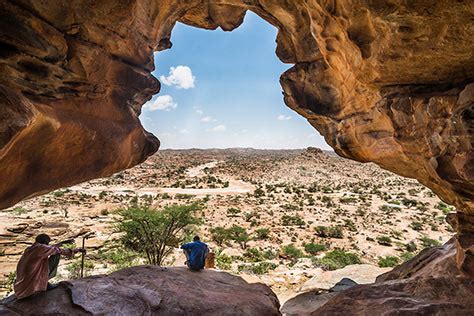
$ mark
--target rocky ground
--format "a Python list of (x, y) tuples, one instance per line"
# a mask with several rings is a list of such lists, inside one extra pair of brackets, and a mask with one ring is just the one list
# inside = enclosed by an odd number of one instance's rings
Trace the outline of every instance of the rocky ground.
[[(250, 282), (258, 281), (269, 285), (283, 302), (301, 289), (314, 288), (308, 280), (315, 275), (321, 276), (327, 270), (339, 269), (340, 262), (328, 258), (336, 249), (345, 256), (346, 264), (360, 264), (360, 274), (368, 274), (365, 282), (371, 282), (377, 275), (410, 258), (424, 248), (448, 241), (453, 232), (443, 217), (452, 209), (416, 181), (400, 177), (371, 164), (359, 164), (316, 149), (275, 151), (244, 149), (223, 150), (162, 150), (140, 165), (107, 178), (95, 180), (28, 200), (0, 212), (0, 271), (3, 295), (9, 290), (17, 261), (23, 250), (39, 232), (46, 232), (56, 240), (75, 239), (76, 245), (80, 245), (84, 232), (93, 231), (95, 235), (86, 241), (88, 252), (86, 263), (86, 275), (105, 273), (143, 262), (141, 258), (123, 249), (116, 240), (115, 224), (121, 217), (115, 212), (132, 204), (144, 204), (159, 208), (172, 203), (188, 204), (198, 200), (204, 207), (199, 215), (204, 223), (196, 229), (216, 254), (216, 267), (240, 275)], [(78, 278), (79, 258), (62, 261), (56, 280)], [(219, 240), (218, 230), (239, 227), (244, 237), (238, 240)], [(185, 260), (177, 248), (168, 261), (167, 265), (182, 265)]]

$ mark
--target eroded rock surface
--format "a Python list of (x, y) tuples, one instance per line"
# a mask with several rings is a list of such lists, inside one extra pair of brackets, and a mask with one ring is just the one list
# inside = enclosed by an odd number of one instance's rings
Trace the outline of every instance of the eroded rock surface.
[(274, 0), (262, 1), (218, 0), (160, 1), (138, 0), (124, 1), (14, 1), (1, 0), (0, 7), (0, 208), (5, 208), (27, 197), (89, 179), (104, 176), (139, 163), (159, 148), (159, 141), (143, 129), (137, 117), (144, 102), (159, 90), (159, 81), (152, 76), (154, 51), (171, 48), (171, 30), (177, 21), (203, 28), (231, 30), (240, 25), (247, 10), (251, 10), (278, 28), (276, 55), (284, 62), (295, 64), (280, 78), (286, 104), (305, 117), (340, 155), (363, 162), (372, 161), (389, 170), (418, 180), (435, 191), (442, 199), (458, 207), (458, 268), (473, 272), (474, 252), (474, 150), (474, 96), (473, 1), (413, 1), (323, 0), (306, 2)]
[[(472, 315), (474, 311), (474, 281), (471, 277), (459, 271), (456, 266), (456, 241), (453, 239), (443, 246), (430, 249), (426, 249), (409, 261), (378, 277), (376, 283), (356, 286), (336, 294), (332, 293), (320, 295), (312, 292), (303, 294), (293, 299), (288, 306), (284, 306), (281, 310), (290, 312), (299, 310), (301, 315), (423, 315)], [(300, 302), (298, 307), (294, 302)]]
[(21, 300), (17, 300), (12, 296), (0, 301), (0, 315), (29, 315), (34, 314), (63, 315), (212, 315), (279, 315), (279, 303), (275, 294), (266, 286), (262, 284), (249, 284), (239, 277), (231, 275), (227, 273), (208, 270), (196, 273), (184, 267), (178, 267), (164, 269), (156, 266), (140, 266), (122, 270), (106, 276), (95, 276), (62, 283), (58, 288)]

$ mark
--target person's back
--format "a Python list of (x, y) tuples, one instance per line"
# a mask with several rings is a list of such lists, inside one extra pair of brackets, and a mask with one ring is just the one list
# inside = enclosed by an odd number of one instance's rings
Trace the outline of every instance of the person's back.
[(34, 244), (26, 249), (19, 260), (16, 271), (16, 278), (14, 286), (14, 291), (17, 298), (22, 298), (27, 297), (39, 292), (47, 290), (48, 286), (48, 280), (55, 276), (60, 255), (72, 256), (72, 254), (78, 252), (80, 249), (63, 249), (56, 245), (49, 245), (50, 237), (44, 233), (37, 236)]
[(186, 264), (191, 270), (198, 271), (204, 268), (205, 264), (205, 260), (206, 256), (209, 251), (207, 244), (201, 242), (198, 236), (195, 236), (193, 242), (182, 245), (180, 248), (184, 250), (187, 259)]

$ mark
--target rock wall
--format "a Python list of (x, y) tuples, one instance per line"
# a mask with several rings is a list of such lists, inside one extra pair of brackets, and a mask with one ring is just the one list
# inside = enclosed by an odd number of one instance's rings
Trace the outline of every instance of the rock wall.
[[(456, 243), (454, 238), (443, 246), (424, 250), (409, 261), (378, 277), (376, 283), (355, 286), (347, 290), (318, 298), (312, 298), (315, 304), (309, 304), (303, 301), (301, 305), (308, 305), (307, 312), (299, 315), (448, 315), (474, 315), (474, 283), (472, 278), (463, 274), (455, 267)], [(302, 294), (301, 299), (306, 299)]]
[(436, 192), (442, 199), (458, 207), (458, 266), (472, 272), (474, 245), (474, 82), (474, 23), (474, 1), (341, 0), (297, 1), (271, 0), (213, 0), (162, 1), (144, 0), (112, 1), (65, 0), (49, 1), (18, 0), (14, 1), (0, 0), (0, 198), (0, 208), (8, 207), (25, 198), (93, 178), (106, 176), (139, 163), (158, 149), (159, 141), (143, 129), (138, 119), (142, 105), (160, 90), (159, 82), (153, 76), (153, 51), (171, 48), (171, 30), (177, 21), (202, 28), (232, 30), (242, 23), (246, 10), (252, 10), (278, 29), (276, 54), (284, 63), (295, 64), (280, 78), (286, 104), (306, 118), (341, 156), (364, 162), (372, 161), (389, 170), (418, 180)]

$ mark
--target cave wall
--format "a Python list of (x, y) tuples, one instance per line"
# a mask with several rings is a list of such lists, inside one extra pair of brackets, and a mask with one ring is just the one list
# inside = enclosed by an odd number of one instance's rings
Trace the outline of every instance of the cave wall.
[(474, 164), (473, 160), (474, 126), (474, 42), (474, 1), (398, 0), (309, 0), (305, 1), (271, 0), (187, 0), (175, 1), (127, 0), (122, 1), (64, 0), (44, 1), (22, 0), (12, 1), (0, 0), (0, 187), (0, 208), (6, 208), (25, 198), (94, 178), (106, 176), (139, 163), (160, 148), (158, 139), (144, 130), (138, 118), (143, 104), (159, 91), (160, 83), (150, 74), (154, 70), (153, 51), (171, 48), (171, 31), (177, 21), (201, 28), (232, 30), (241, 24), (248, 9), (278, 28), (276, 55), (285, 63), (295, 64), (280, 77), (286, 104), (303, 116), (320, 132), (339, 155), (364, 162), (372, 161), (384, 168), (404, 176), (415, 178), (438, 194), (442, 199), (458, 208), (459, 265), (465, 267), (474, 252)]

